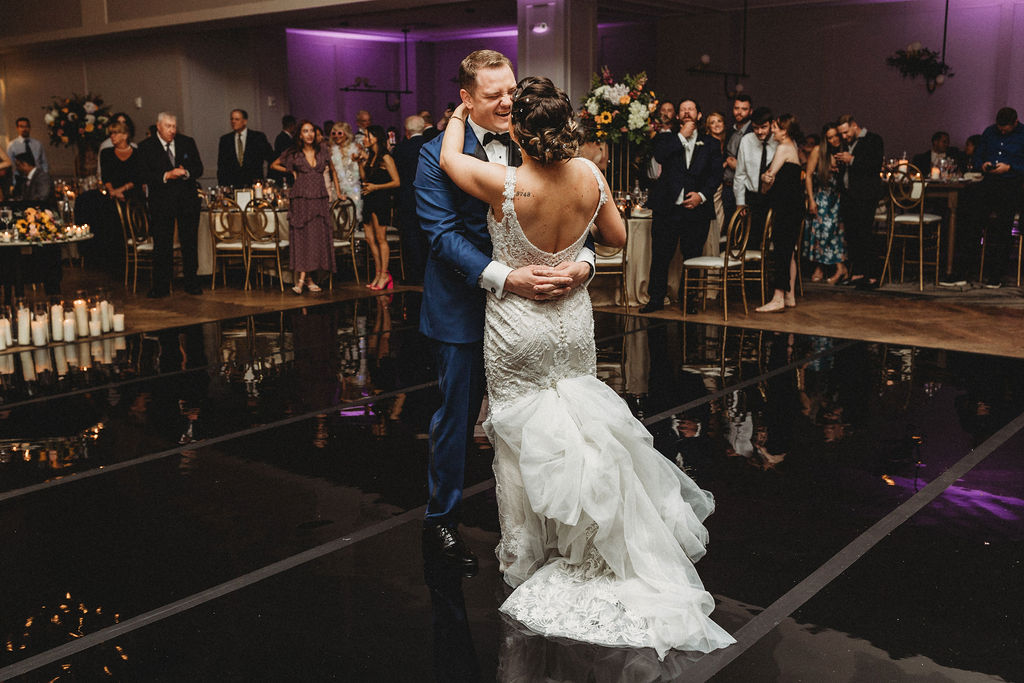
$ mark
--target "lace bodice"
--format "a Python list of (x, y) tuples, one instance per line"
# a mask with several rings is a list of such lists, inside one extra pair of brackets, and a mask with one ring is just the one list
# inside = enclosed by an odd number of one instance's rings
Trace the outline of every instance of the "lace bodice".
[[(595, 373), (596, 363), (591, 304), (586, 288), (578, 287), (566, 296), (554, 301), (533, 301), (509, 293), (500, 299), (488, 294), (484, 347), (490, 411), (493, 413), (530, 392), (551, 387), (560, 379)], [(608, 198), (598, 169), (590, 161), (580, 159), (591, 168), (600, 191), (598, 206), (586, 226), (581, 226), (578, 238), (569, 246), (555, 253), (543, 251), (529, 241), (517, 217), (513, 201), (518, 168), (509, 167), (506, 173), (501, 220), (496, 220), (492, 210), (488, 212), (487, 222), (493, 245), (492, 258), (513, 268), (529, 265), (554, 266), (577, 257), (600, 209)]]

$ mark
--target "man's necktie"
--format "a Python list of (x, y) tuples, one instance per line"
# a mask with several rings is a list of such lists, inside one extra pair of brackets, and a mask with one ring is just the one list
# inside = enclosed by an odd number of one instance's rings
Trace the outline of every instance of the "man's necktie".
[(493, 141), (497, 141), (506, 146), (507, 148), (511, 143), (509, 132), (500, 133), (486, 132), (484, 138), (483, 143), (485, 146)]
[(25, 148), (24, 152), (28, 154), (33, 157), (33, 163), (35, 162), (35, 158), (30, 146), (29, 139), (25, 138), (24, 143)]
[(172, 167), (173, 168), (175, 164), (175, 157), (173, 152), (171, 149), (171, 143), (167, 143), (166, 146), (167, 153)]
[(240, 166), (243, 164), (244, 152), (244, 147), (242, 138), (241, 133), (236, 133), (236, 153), (238, 162)]
[(762, 187), (762, 177), (767, 169), (767, 141), (763, 141), (762, 146), (758, 177), (757, 190), (760, 194)]

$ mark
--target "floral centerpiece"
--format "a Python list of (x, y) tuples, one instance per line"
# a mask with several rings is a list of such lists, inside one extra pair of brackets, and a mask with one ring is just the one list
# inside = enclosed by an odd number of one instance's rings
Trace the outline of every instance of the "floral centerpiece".
[(621, 82), (616, 82), (608, 68), (604, 67), (600, 76), (594, 74), (591, 89), (584, 98), (580, 114), (581, 122), (588, 134), (588, 139), (603, 142), (618, 143), (626, 140), (642, 146), (649, 142), (651, 127), (650, 115), (659, 105), (653, 91), (645, 90), (647, 79), (645, 71), (635, 75), (626, 74)]
[(98, 96), (89, 93), (85, 95), (72, 94), (70, 98), (55, 98), (51, 105), (43, 108), (47, 111), (43, 118), (49, 129), (51, 145), (97, 150), (99, 146), (107, 137), (107, 127), (111, 118), (109, 106), (104, 104), (102, 99)]
[(14, 225), (19, 239), (23, 241), (40, 242), (52, 241), (65, 237), (56, 221), (52, 211), (33, 208), (26, 208), (22, 217), (15, 221)]

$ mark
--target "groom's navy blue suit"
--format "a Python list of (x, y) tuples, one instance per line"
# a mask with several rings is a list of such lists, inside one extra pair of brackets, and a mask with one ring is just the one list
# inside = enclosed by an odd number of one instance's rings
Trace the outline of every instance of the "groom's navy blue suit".
[[(460, 190), (440, 168), (439, 157), (443, 135), (438, 136), (422, 146), (415, 183), (417, 212), (429, 242), (429, 252), (424, 277), (424, 292), (420, 315), (420, 331), (438, 343), (439, 382), (444, 401), (430, 423), (430, 460), (428, 472), (429, 495), (426, 524), (453, 526), (457, 524), (464, 480), (465, 459), (480, 409), (485, 386), (482, 345), (484, 325), (485, 292), (479, 285), (480, 276), (491, 260), (492, 246), (486, 223), (488, 204)], [(486, 161), (487, 157), (472, 129), (466, 125), (464, 152)]]

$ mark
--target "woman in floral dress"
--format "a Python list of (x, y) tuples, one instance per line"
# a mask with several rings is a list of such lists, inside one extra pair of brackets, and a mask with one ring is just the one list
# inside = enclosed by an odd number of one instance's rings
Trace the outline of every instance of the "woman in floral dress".
[(806, 189), (809, 200), (808, 207), (810, 216), (806, 222), (802, 257), (816, 265), (811, 280), (817, 282), (824, 279), (824, 267), (835, 265), (836, 270), (826, 281), (832, 285), (849, 276), (845, 265), (846, 251), (842, 227), (839, 220), (839, 208), (838, 179), (834, 166), (833, 155), (840, 150), (840, 138), (835, 123), (826, 123), (822, 130), (822, 142), (812, 150), (808, 159), (805, 176)]
[(330, 141), (331, 161), (341, 192), (340, 196), (354, 202), (357, 222), (361, 221), (362, 209), (361, 184), (359, 170), (359, 165), (356, 158), (360, 151), (359, 147), (354, 140), (350, 125), (345, 122), (339, 122), (334, 124), (330, 132)]

